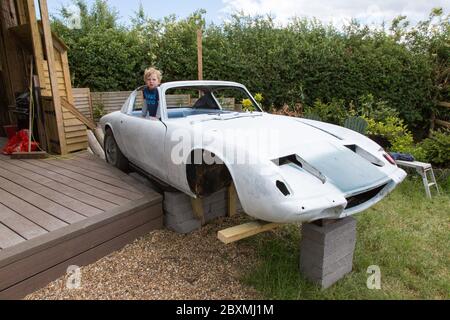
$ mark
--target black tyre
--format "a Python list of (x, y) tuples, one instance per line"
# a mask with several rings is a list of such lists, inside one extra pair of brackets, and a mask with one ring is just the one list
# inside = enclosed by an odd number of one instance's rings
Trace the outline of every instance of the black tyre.
[(111, 164), (123, 171), (127, 171), (129, 166), (128, 159), (124, 156), (116, 142), (113, 134), (111, 130), (107, 128), (105, 135), (104, 145), (106, 161)]

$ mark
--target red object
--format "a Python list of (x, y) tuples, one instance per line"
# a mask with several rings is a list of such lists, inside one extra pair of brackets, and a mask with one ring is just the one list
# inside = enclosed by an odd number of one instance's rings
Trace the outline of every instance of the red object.
[(389, 154), (385, 153), (384, 155), (385, 159), (389, 161), (392, 165), (396, 165), (396, 162), (395, 161)]
[[(25, 129), (16, 133), (16, 135), (9, 139), (6, 145), (3, 150), (3, 154), (9, 155), (16, 152), (28, 152), (28, 131), (29, 130)], [(38, 148), (38, 144), (35, 142), (31, 142), (31, 151), (36, 151)]]
[(6, 132), (8, 139), (11, 139), (16, 135), (17, 131), (17, 126), (15, 125), (5, 125), (3, 127)]

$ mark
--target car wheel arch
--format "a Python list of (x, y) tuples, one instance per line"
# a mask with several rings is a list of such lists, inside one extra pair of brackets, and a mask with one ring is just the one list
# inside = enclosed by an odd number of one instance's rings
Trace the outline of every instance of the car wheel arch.
[[(197, 148), (192, 150), (191, 151), (186, 160), (185, 171), (188, 185), (192, 193), (199, 197), (205, 197), (231, 185), (234, 180), (232, 171), (229, 166), (221, 155), (209, 150)], [(202, 156), (205, 152), (212, 154), (216, 161), (211, 164), (205, 163), (203, 156), (201, 157), (201, 163), (198, 163), (199, 158), (195, 159), (195, 152), (201, 152)]]

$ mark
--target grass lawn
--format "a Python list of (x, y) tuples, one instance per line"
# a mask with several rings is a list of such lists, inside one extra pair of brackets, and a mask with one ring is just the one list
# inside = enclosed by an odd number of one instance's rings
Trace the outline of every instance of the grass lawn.
[[(394, 192), (378, 204), (365, 212), (356, 215), (357, 223), (357, 242), (353, 265), (353, 272), (327, 290), (323, 290), (304, 279), (299, 273), (299, 245), (301, 237), (298, 226), (288, 225), (273, 232), (259, 235), (246, 241), (257, 248), (259, 261), (255, 268), (244, 276), (243, 281), (257, 289), (268, 299), (423, 299), (450, 299), (450, 178), (439, 181), (444, 193), (429, 200), (425, 196), (422, 183), (418, 175), (412, 174)], [(381, 268), (381, 290), (369, 290), (366, 284), (369, 276), (367, 268), (375, 264)]]

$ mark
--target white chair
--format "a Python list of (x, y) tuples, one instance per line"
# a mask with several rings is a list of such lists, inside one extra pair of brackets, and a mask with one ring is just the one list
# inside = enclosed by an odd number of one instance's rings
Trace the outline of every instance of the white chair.
[[(426, 193), (426, 194), (429, 198), (433, 197), (431, 195), (430, 187), (435, 185), (437, 192), (437, 194), (440, 194), (439, 188), (437, 184), (433, 170), (431, 165), (432, 164), (415, 161), (408, 161), (396, 160), (397, 165), (405, 167), (414, 168), (422, 177), (422, 178)], [(432, 182), (428, 182), (428, 173), (430, 173), (430, 179)]]

